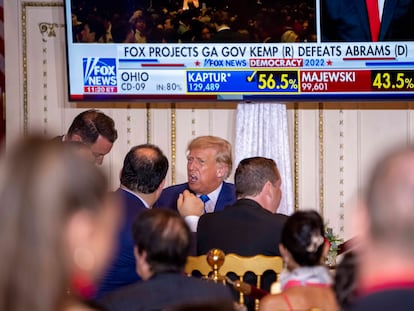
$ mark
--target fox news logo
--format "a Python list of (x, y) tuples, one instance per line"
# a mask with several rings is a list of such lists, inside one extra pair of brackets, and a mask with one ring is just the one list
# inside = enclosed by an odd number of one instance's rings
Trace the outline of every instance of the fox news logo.
[(83, 58), (84, 86), (117, 86), (116, 70), (115, 59), (111, 58)]

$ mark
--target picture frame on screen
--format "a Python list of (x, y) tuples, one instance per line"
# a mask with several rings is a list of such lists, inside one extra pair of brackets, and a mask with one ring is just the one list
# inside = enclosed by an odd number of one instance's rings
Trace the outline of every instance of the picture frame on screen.
[(205, 101), (226, 100), (311, 101), (364, 99), (369, 100), (409, 100), (414, 98), (414, 0), (180, 0), (65, 0), (65, 11), (69, 101), (113, 101), (128, 100)]

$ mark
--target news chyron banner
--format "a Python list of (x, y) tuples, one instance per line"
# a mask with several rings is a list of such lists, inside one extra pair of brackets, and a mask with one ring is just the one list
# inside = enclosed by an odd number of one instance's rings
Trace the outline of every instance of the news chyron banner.
[(76, 46), (79, 66), (83, 79), (73, 79), (71, 74), (71, 99), (88, 98), (99, 98), (105, 95), (111, 95), (115, 98), (214, 98), (226, 100), (237, 100), (261, 98), (298, 99), (345, 98), (362, 97), (382, 99), (388, 97), (414, 98), (414, 43), (351, 43), (317, 44), (313, 43), (273, 44), (168, 44), (98, 45), (92, 44)]

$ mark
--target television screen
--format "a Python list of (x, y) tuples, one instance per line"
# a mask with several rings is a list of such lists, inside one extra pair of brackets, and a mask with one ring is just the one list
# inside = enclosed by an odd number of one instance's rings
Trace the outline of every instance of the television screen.
[(68, 69), (69, 101), (92, 100), (273, 100), (334, 100), (367, 99), (393, 100), (414, 98), (414, 0), (366, 0), (237, 0), (65, 0)]

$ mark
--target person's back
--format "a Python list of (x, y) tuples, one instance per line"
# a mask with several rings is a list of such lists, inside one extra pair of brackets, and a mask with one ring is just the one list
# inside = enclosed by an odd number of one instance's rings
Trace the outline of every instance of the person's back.
[(299, 310), (311, 310), (314, 308), (321, 311), (334, 311), (339, 310), (336, 306), (337, 302), (333, 290), (329, 287), (293, 287), (288, 289), (278, 296), (269, 301), (263, 300), (260, 306), (260, 310), (284, 311)]
[(324, 237), (324, 225), (321, 217), (316, 211), (298, 211), (288, 218), (283, 229), (281, 242), (279, 246), (286, 268), (280, 275), (280, 284), (282, 292), (278, 294), (265, 296), (261, 301), (260, 306), (260, 311), (289, 310), (310, 310), (314, 308), (319, 310), (332, 311), (340, 310), (332, 286), (332, 277), (328, 269), (321, 263), (329, 248)]
[(354, 248), (358, 260), (356, 266), (357, 276), (356, 295), (345, 310), (360, 311), (379, 311), (388, 310), (409, 311), (414, 310), (414, 242), (413, 236), (414, 224), (414, 146), (410, 145), (392, 151), (384, 156), (375, 166), (366, 186), (353, 218), (353, 225), (358, 237), (358, 245)]
[(171, 273), (162, 273), (144, 282), (139, 282), (125, 287), (118, 291), (113, 292), (102, 298), (101, 303), (108, 311), (142, 311), (163, 310), (190, 303), (194, 304), (212, 301), (223, 301), (228, 302), (233, 300), (229, 290), (224, 285), (205, 280), (187, 276), (183, 274)]
[(200, 219), (197, 230), (197, 254), (201, 255), (205, 254), (213, 248), (218, 248), (222, 250), (226, 253), (235, 253), (244, 256), (253, 256), (259, 254), (270, 256), (281, 256), (278, 247), (281, 231), (287, 216), (279, 214), (272, 213), (262, 208), (259, 204), (252, 200), (248, 199), (242, 199), (237, 201), (234, 205), (228, 206), (222, 211), (210, 214), (203, 215)]
[(191, 237), (189, 229), (182, 217), (178, 213), (165, 209), (149, 209), (139, 215), (134, 223), (133, 230), (134, 244), (135, 242), (134, 252), (136, 259), (136, 269), (143, 281), (138, 282), (111, 293), (101, 299), (100, 303), (107, 309), (111, 311), (163, 310), (183, 304), (212, 302), (217, 301), (233, 301), (230, 292), (224, 285), (200, 279), (186, 276), (183, 270), (191, 247), (190, 242)]
[[(225, 207), (223, 211), (202, 215), (199, 221), (197, 231), (197, 251), (198, 255), (206, 254), (211, 248), (218, 248), (227, 253), (235, 253), (242, 256), (253, 256), (259, 254), (270, 256), (280, 256), (278, 246), (286, 216), (275, 213), (279, 205), (281, 197), (280, 185), (281, 181), (276, 163), (271, 159), (260, 157), (253, 157), (242, 160), (236, 169), (235, 180), (236, 193), (238, 200), (233, 205)], [(270, 290), (271, 283), (275, 281), (276, 275), (269, 271), (263, 275), (261, 287), (265, 290)], [(245, 281), (251, 284), (256, 284), (256, 280), (253, 274), (246, 274)], [(249, 301), (248, 305), (249, 309), (254, 309), (253, 301)]]
[(236, 194), (238, 198), (237, 203), (226, 207), (223, 211), (204, 215), (200, 219), (197, 230), (197, 251), (198, 255), (206, 254), (211, 248), (220, 248), (226, 253), (236, 253), (243, 256), (251, 256), (259, 254), (274, 256), (280, 255), (278, 248), (282, 228), (287, 217), (276, 213), (281, 197), (280, 187), (281, 181), (277, 166), (273, 160), (260, 157), (255, 157), (242, 160), (236, 169), (235, 180)]
[(125, 157), (120, 176), (120, 187), (116, 192), (120, 199), (121, 204), (119, 208), (122, 213), (121, 227), (118, 233), (118, 246), (113, 259), (104, 276), (99, 284), (96, 298), (100, 298), (104, 295), (121, 287), (134, 283), (140, 279), (136, 271), (136, 263), (133, 251), (134, 245), (132, 233), (132, 228), (135, 218), (141, 213), (149, 209), (157, 199), (163, 188), (168, 168), (168, 160), (163, 153), (157, 146), (149, 144), (144, 144), (132, 147)]

